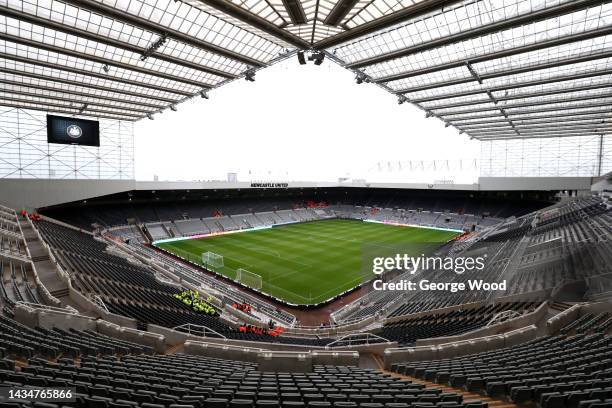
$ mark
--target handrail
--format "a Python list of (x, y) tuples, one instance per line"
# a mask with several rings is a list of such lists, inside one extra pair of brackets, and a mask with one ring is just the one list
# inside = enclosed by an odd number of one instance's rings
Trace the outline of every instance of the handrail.
[[(172, 328), (172, 330), (185, 332), (183, 331), (186, 330), (188, 334), (198, 335), (202, 337), (211, 337), (206, 335), (208, 333), (214, 334), (218, 338), (227, 339), (227, 337), (210, 328), (206, 326), (193, 324), (192, 323), (188, 323)], [(196, 329), (192, 332), (192, 328)], [(200, 332), (196, 331), (200, 329)]]
[(485, 327), (489, 327), (496, 324), (522, 316), (522, 314), (514, 310), (506, 310), (501, 312), (494, 315), (491, 320), (487, 323)]
[(33, 303), (22, 301), (18, 301), (15, 305), (22, 305), (27, 309), (32, 311), (36, 309), (40, 309), (45, 310), (72, 315), (79, 314), (79, 311), (70, 306), (66, 306), (65, 308), (56, 307), (47, 305)]
[[(337, 339), (330, 343), (325, 346), (326, 349), (332, 348), (336, 346), (339, 347), (347, 345), (349, 346), (354, 345), (353, 343), (357, 342), (360, 344), (371, 344), (388, 343), (392, 343), (387, 339), (382, 337), (371, 333), (365, 333), (354, 333), (348, 334)], [(361, 342), (365, 341), (365, 343)]]

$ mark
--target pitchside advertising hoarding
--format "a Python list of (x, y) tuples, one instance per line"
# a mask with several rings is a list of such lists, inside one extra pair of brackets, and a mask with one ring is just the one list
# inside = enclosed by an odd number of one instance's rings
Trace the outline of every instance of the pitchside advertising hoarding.
[(99, 126), (99, 122), (94, 120), (88, 120), (66, 117), (51, 115), (47, 115), (47, 139), (48, 143), (63, 144), (69, 144), (100, 147)]

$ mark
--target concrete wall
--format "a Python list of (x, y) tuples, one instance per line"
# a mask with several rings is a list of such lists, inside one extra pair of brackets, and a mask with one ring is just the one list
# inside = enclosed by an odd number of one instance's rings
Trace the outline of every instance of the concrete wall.
[(87, 199), (99, 196), (133, 189), (135, 181), (105, 180), (56, 180), (34, 179), (0, 179), (0, 203), (16, 209), (25, 208), (29, 210), (40, 207)]
[(547, 333), (552, 335), (556, 333), (563, 327), (573, 321), (577, 319), (580, 313), (582, 306), (581, 304), (575, 304), (573, 306), (554, 316), (547, 321), (546, 326)]
[(383, 353), (385, 366), (388, 370), (393, 363), (434, 360), (448, 358), (453, 358), (506, 347), (510, 347), (519, 344), (535, 339), (537, 335), (537, 327), (533, 325), (503, 334), (473, 339), (438, 345), (420, 347), (400, 348), (389, 348)]
[(258, 348), (217, 344), (206, 341), (198, 341), (190, 340), (185, 343), (184, 350), (185, 354), (199, 355), (224, 359), (249, 362), (258, 363), (260, 371), (305, 372), (311, 372), (314, 364), (357, 365), (359, 361), (359, 353), (355, 352), (321, 351), (314, 352), (302, 351), (274, 351)]
[(122, 327), (116, 324), (102, 320), (97, 320), (97, 331), (108, 336), (127, 341), (148, 346), (152, 348), (159, 353), (166, 353), (167, 345), (164, 336), (158, 334), (146, 332), (130, 328)]
[(610, 313), (612, 310), (612, 302), (608, 301), (603, 301), (601, 302), (591, 303), (583, 305), (581, 309), (581, 314), (588, 313), (602, 313), (606, 312)]
[(532, 190), (539, 191), (576, 190), (590, 190), (593, 179), (590, 177), (480, 177), (479, 180), (480, 191), (513, 191), (511, 190), (520, 191)]
[(38, 308), (31, 308), (23, 305), (17, 304), (15, 308), (15, 320), (29, 327), (41, 327), (47, 329), (59, 328), (65, 330), (73, 329), (78, 330), (96, 330), (96, 319), (78, 314), (73, 314), (59, 310)]
[(321, 336), (326, 337), (346, 334), (357, 331), (369, 326), (376, 321), (376, 316), (371, 316), (367, 318), (354, 323), (326, 328), (286, 328), (285, 332), (288, 336), (292, 334), (299, 335)]

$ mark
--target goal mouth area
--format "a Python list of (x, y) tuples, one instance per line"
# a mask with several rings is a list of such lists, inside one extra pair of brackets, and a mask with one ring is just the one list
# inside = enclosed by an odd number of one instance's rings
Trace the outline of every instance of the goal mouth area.
[(165, 255), (182, 262), (187, 263), (212, 276), (231, 285), (237, 286), (241, 289), (274, 302), (297, 309), (316, 309), (333, 303), (339, 299), (358, 290), (363, 286), (371, 282), (375, 277), (367, 281), (362, 282), (344, 291), (324, 300), (317, 302), (310, 302), (306, 301), (302, 303), (294, 303), (278, 297), (259, 289), (249, 286), (244, 283), (215, 271), (210, 268), (206, 268), (199, 262), (195, 262), (193, 258), (184, 257), (166, 249), (154, 245), (151, 246)]
[(238, 287), (242, 290), (246, 290), (252, 294), (282, 305), (303, 310), (316, 309), (333, 303), (341, 298), (354, 292), (375, 279), (375, 276), (371, 280), (365, 281), (332, 297), (316, 303), (294, 303), (272, 295), (264, 291), (248, 286), (241, 282), (227, 276), (204, 267), (199, 263), (157, 246), (151, 246), (165, 255), (182, 262), (187, 263), (198, 269), (219, 280)]

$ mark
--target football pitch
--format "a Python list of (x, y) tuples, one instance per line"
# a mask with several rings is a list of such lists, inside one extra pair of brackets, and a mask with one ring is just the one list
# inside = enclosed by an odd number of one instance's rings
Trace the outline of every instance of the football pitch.
[(215, 272), (236, 281), (237, 269), (243, 269), (261, 277), (259, 291), (293, 305), (315, 305), (329, 300), (374, 278), (372, 272), (363, 267), (363, 252), (366, 245), (395, 250), (399, 245), (415, 243), (442, 244), (459, 234), (449, 231), (408, 227), (341, 219), (318, 221), (284, 225), (272, 228), (199, 238), (156, 243), (157, 247), (195, 263), (202, 264), (202, 253), (211, 252), (223, 256), (223, 266), (212, 268)]

